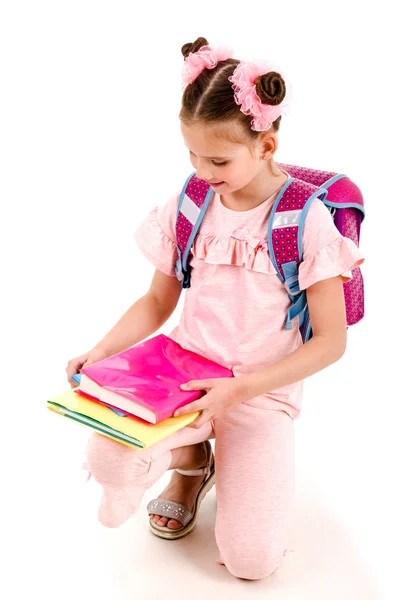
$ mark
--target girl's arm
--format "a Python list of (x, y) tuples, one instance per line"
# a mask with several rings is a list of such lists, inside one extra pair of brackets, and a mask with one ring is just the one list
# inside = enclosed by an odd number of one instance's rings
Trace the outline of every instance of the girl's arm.
[(317, 282), (306, 289), (308, 305), (313, 332), (312, 338), (305, 344), (281, 360), (255, 373), (236, 378), (239, 400), (249, 399), (306, 378), (335, 362), (344, 354), (346, 347), (346, 312), (342, 280), (341, 275)]
[(160, 328), (172, 314), (178, 302), (182, 289), (181, 284), (176, 277), (169, 276), (156, 269), (148, 292), (134, 303), (98, 344), (94, 348), (103, 350), (107, 356), (113, 355), (138, 343), (152, 334)]

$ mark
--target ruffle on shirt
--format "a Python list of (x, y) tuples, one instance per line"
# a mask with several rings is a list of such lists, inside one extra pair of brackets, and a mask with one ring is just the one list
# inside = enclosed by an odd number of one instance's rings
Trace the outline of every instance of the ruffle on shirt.
[(352, 278), (351, 270), (352, 270), (364, 262), (364, 258), (355, 243), (350, 239), (340, 235), (335, 241), (321, 249), (315, 254), (302, 261), (299, 268), (299, 286), (301, 290), (306, 289), (315, 283), (322, 280), (341, 275), (345, 283)]
[(152, 210), (144, 221), (140, 225), (135, 232), (135, 240), (139, 248), (145, 256), (157, 269), (170, 276), (175, 276), (174, 267), (178, 256), (177, 252), (176, 245), (163, 231), (158, 223), (157, 216), (158, 206)]
[(234, 230), (229, 237), (219, 238), (212, 236), (197, 234), (191, 252), (194, 257), (210, 264), (242, 266), (248, 269), (262, 273), (275, 275), (276, 273), (269, 256), (268, 251), (268, 245), (267, 241), (251, 236), (247, 227), (242, 227)]
[[(197, 234), (191, 252), (192, 256), (209, 264), (242, 266), (247, 269), (270, 275), (276, 275), (276, 271), (269, 256), (267, 240), (252, 236), (246, 226), (234, 230), (229, 237), (219, 237)], [(318, 281), (341, 275), (346, 282), (352, 278), (351, 270), (363, 263), (364, 259), (355, 243), (349, 238), (338, 236), (335, 241), (319, 250), (316, 254), (309, 256), (301, 262), (299, 269), (299, 282), (301, 291), (306, 289)], [(158, 221), (158, 209), (156, 206), (151, 212), (146, 219), (138, 228), (135, 233), (135, 239), (139, 248), (148, 259), (157, 269), (170, 276), (175, 276), (174, 267), (178, 256), (175, 242), (164, 233)]]

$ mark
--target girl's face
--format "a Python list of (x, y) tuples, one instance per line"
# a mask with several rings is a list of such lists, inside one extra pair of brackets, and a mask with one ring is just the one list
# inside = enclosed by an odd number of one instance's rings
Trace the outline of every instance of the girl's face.
[[(222, 185), (214, 185), (214, 189), (221, 194), (231, 193), (245, 187), (262, 171), (267, 167), (266, 161), (262, 159), (262, 145), (259, 139), (254, 147), (252, 156), (251, 147), (245, 144), (236, 144), (214, 135), (215, 127), (197, 125), (187, 126), (181, 121), (181, 129), (185, 144), (189, 151), (191, 162), (198, 178), (204, 180), (211, 185), (222, 182)], [(216, 133), (223, 132), (219, 124)], [(232, 123), (231, 127), (240, 127), (236, 124)]]

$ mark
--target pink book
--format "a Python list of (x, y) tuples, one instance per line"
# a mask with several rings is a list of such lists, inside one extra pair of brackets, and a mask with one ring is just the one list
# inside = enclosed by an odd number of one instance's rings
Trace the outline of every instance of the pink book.
[(134, 415), (151, 423), (156, 424), (172, 416), (177, 409), (194, 401), (204, 395), (204, 391), (185, 391), (180, 389), (181, 384), (192, 380), (233, 377), (232, 371), (197, 354), (183, 349), (178, 343), (164, 335), (159, 335), (119, 353), (81, 369), (80, 391), (128, 414)]

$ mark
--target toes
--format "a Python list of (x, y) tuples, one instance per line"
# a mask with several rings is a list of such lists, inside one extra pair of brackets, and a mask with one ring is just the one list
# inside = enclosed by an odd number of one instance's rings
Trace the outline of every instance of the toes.
[(160, 526), (166, 526), (168, 520), (167, 517), (163, 517), (159, 515), (151, 515), (150, 513), (150, 517), (154, 523), (158, 524)]
[(173, 529), (178, 529), (184, 526), (178, 521), (173, 519), (172, 519), (168, 521), (167, 526), (168, 528)]
[(167, 517), (162, 517), (159, 515), (151, 514), (149, 515), (153, 522), (157, 524), (162, 527), (166, 526), (170, 528), (171, 529), (178, 529), (184, 526), (179, 521), (172, 519), (169, 520)]
[(154, 523), (158, 523), (160, 521), (164, 519), (164, 517), (162, 517), (159, 515), (153, 514), (149, 514), (150, 518)]

